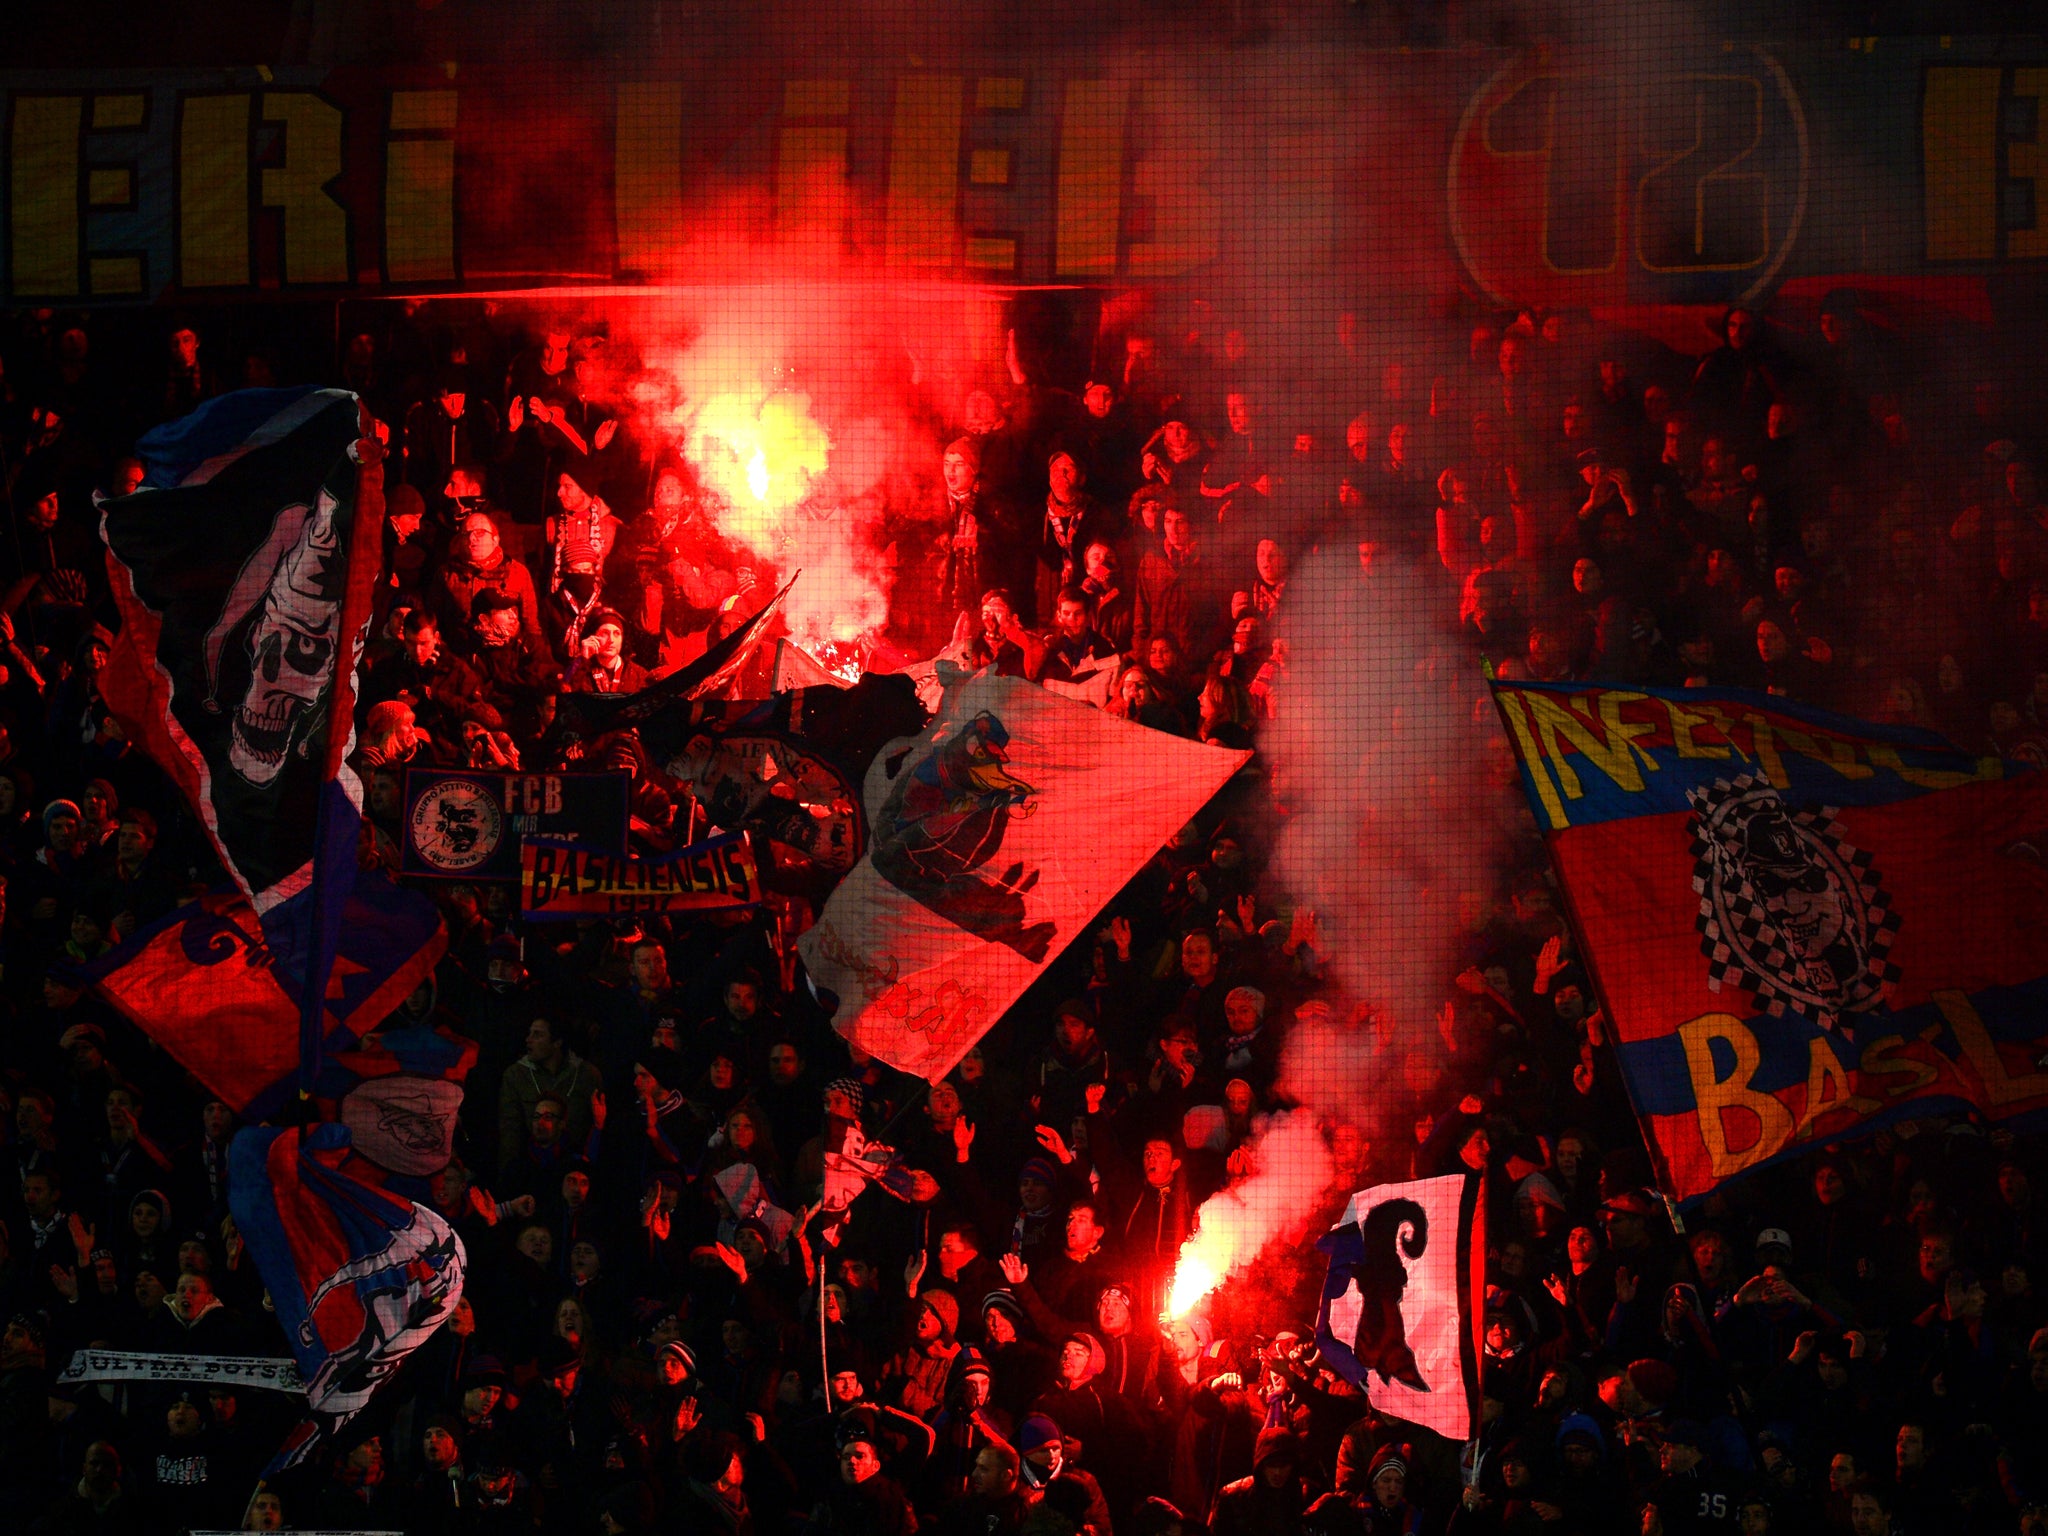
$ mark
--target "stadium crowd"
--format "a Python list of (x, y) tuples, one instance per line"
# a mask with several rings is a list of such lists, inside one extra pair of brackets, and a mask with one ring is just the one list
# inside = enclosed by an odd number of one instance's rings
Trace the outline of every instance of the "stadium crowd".
[[(293, 1415), (289, 1399), (245, 1387), (56, 1381), (81, 1346), (237, 1356), (289, 1352), (225, 1204), (233, 1114), (81, 983), (80, 968), (222, 876), (190, 814), (98, 698), (113, 619), (92, 497), (135, 488), (134, 437), (227, 387), (314, 379), (358, 390), (389, 431), (387, 562), (358, 720), (372, 857), (395, 867), (406, 766), (620, 767), (634, 773), (634, 836), (662, 848), (715, 818), (628, 733), (569, 746), (553, 722), (563, 692), (630, 692), (693, 657), (761, 604), (778, 576), (720, 534), (689, 464), (645, 436), (628, 403), (636, 359), (600, 322), (433, 304), (383, 307), (324, 358), (218, 345), (206, 322), (20, 311), (0, 335), (0, 446), (10, 507), (0, 611), (0, 1320), (0, 1504), (11, 1528), (62, 1533), (244, 1529), (1163, 1536), (1768, 1532), (2048, 1532), (2048, 1200), (2039, 1139), (1955, 1115), (1812, 1151), (1731, 1184), (1678, 1220), (1661, 1198), (1532, 829), (1455, 939), (1437, 1040), (1388, 1065), (1382, 1097), (1325, 1126), (1339, 1180), (1264, 1265), (1183, 1318), (1161, 1321), (1176, 1250), (1274, 1108), (1286, 1035), (1306, 1010), (1359, 1019), (1322, 951), (1383, 937), (1330, 931), (1268, 867), (1287, 817), (1256, 757), (945, 1081), (926, 1088), (836, 1037), (789, 950), (791, 910), (523, 927), (511, 889), (419, 881), (447, 914), (448, 954), (399, 1020), (475, 1043), (450, 1161), (421, 1190), (468, 1246), (468, 1288), (456, 1316), (314, 1464), (252, 1488)], [(1696, 358), (1557, 312), (1500, 315), (1398, 345), (1355, 316), (1286, 373), (1213, 312), (1104, 326), (1088, 379), (1048, 380), (1018, 345), (988, 380), (920, 404), (941, 447), (924, 502), (894, 508), (871, 556), (895, 578), (887, 646), (1021, 673), (1163, 731), (1252, 748), (1290, 705), (1290, 584), (1306, 560), (1339, 561), (1360, 612), (1403, 583), (1441, 614), (1422, 644), (1449, 666), (1521, 677), (1754, 686), (2039, 762), (2048, 743), (2048, 516), (2036, 481), (2044, 419), (2007, 401), (1996, 348), (1960, 372), (1841, 293), (1806, 325), (1732, 309)], [(1482, 1430), (1463, 1446), (1380, 1416), (1316, 1354), (1314, 1236), (1360, 1186), (1466, 1168), (1483, 1172), (1489, 1213)], [(829, 1241), (818, 1212), (824, 1160), (851, 1121), (898, 1154)], [(100, 352), (152, 325), (151, 349), (103, 366)]]

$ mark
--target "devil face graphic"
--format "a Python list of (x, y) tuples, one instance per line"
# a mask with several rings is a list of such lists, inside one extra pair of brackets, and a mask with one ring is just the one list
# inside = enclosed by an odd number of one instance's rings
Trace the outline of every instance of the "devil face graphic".
[[(248, 592), (258, 578), (263, 581), (261, 602), (244, 642), (250, 672), (246, 690), (230, 721), (229, 764), (251, 785), (266, 786), (278, 776), (302, 723), (318, 718), (314, 707), (332, 682), (345, 582), (336, 526), (337, 501), (323, 489), (309, 515), (304, 508), (289, 509), (279, 518), (278, 535), (292, 535), (279, 552), (276, 536), (254, 556), (237, 585), (237, 595)], [(263, 563), (275, 559), (266, 573)]]

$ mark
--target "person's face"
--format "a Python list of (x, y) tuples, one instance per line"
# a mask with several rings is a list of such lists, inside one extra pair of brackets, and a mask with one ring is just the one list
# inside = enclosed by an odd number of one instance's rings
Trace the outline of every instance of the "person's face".
[(1735, 456), (1731, 447), (1724, 439), (1710, 438), (1702, 446), (1701, 458), (1703, 471), (1709, 479), (1720, 480), (1731, 478), (1736, 472)]
[(794, 1046), (789, 1044), (779, 1044), (771, 1049), (768, 1059), (768, 1074), (772, 1082), (778, 1086), (786, 1087), (795, 1082), (802, 1072), (801, 1058)]
[(1114, 402), (1113, 391), (1106, 385), (1092, 382), (1084, 391), (1083, 402), (1090, 416), (1097, 420), (1105, 420), (1113, 408)]
[(1104, 1333), (1111, 1337), (1120, 1337), (1129, 1332), (1132, 1325), (1132, 1311), (1129, 1301), (1119, 1293), (1106, 1292), (1097, 1299), (1097, 1320)]
[(77, 844), (80, 826), (78, 819), (68, 814), (61, 813), (51, 818), (47, 833), (49, 846), (56, 851), (66, 853), (72, 852)]
[(138, 1306), (146, 1313), (153, 1313), (165, 1300), (168, 1294), (160, 1278), (153, 1271), (143, 1270), (137, 1273), (133, 1286), (133, 1293)]
[(839, 1461), (842, 1482), (850, 1486), (857, 1486), (874, 1477), (880, 1470), (880, 1463), (873, 1446), (864, 1441), (856, 1441), (841, 1450)]
[(1084, 1254), (1094, 1249), (1101, 1239), (1104, 1231), (1092, 1209), (1085, 1205), (1077, 1205), (1069, 1210), (1065, 1223), (1066, 1246), (1073, 1254)]
[(758, 987), (752, 981), (732, 981), (725, 990), (725, 1003), (728, 1013), (736, 1020), (742, 1023), (752, 1020), (758, 1011), (760, 1000)]
[(635, 985), (644, 992), (664, 991), (669, 985), (669, 975), (665, 951), (658, 945), (641, 945), (633, 951), (630, 963)]
[(1070, 1058), (1081, 1056), (1093, 1042), (1095, 1031), (1089, 1022), (1070, 1014), (1062, 1014), (1055, 1023), (1055, 1039), (1060, 1052)]
[(1148, 704), (1153, 697), (1149, 682), (1143, 672), (1133, 668), (1127, 670), (1120, 681), (1119, 696), (1127, 707), (1138, 708)]
[(1078, 640), (1085, 634), (1089, 626), (1088, 609), (1081, 602), (1070, 599), (1063, 599), (1058, 602), (1055, 612), (1055, 622), (1060, 634), (1071, 640)]
[(487, 1417), (495, 1410), (503, 1395), (502, 1388), (496, 1384), (487, 1382), (472, 1385), (466, 1388), (463, 1395), (463, 1406), (465, 1417), (474, 1420), (481, 1420)]
[(1824, 1206), (1831, 1206), (1842, 1200), (1847, 1192), (1847, 1185), (1840, 1171), (1829, 1163), (1817, 1169), (1814, 1178), (1814, 1191), (1817, 1201)]
[(1876, 1498), (1866, 1493), (1858, 1493), (1850, 1500), (1850, 1520), (1853, 1536), (1889, 1536), (1891, 1528), (1890, 1518)]
[(1381, 1508), (1393, 1509), (1403, 1501), (1405, 1494), (1405, 1473), (1397, 1468), (1384, 1468), (1372, 1482), (1372, 1489), (1375, 1500)]
[(88, 913), (81, 911), (74, 914), (70, 927), (70, 937), (75, 947), (89, 953), (96, 950), (102, 940), (103, 932), (97, 920)]
[(487, 564), (495, 558), (498, 551), (499, 541), (497, 531), (489, 518), (482, 516), (473, 516), (465, 522), (464, 529), (467, 553), (471, 562), (478, 565)]
[(179, 1276), (176, 1290), (180, 1312), (187, 1318), (196, 1318), (213, 1299), (212, 1287), (205, 1276), (197, 1273), (186, 1273)]
[(736, 1150), (743, 1152), (751, 1152), (758, 1142), (758, 1128), (750, 1115), (742, 1112), (731, 1115), (727, 1123), (727, 1139)]
[(422, 668), (431, 666), (438, 657), (440, 650), (440, 637), (437, 625), (425, 624), (418, 627), (408, 638), (407, 647), (415, 663)]
[(422, 1440), (422, 1453), (426, 1464), (435, 1471), (444, 1473), (456, 1464), (459, 1454), (457, 1443), (452, 1435), (443, 1426), (435, 1425), (425, 1431)]
[(707, 1077), (712, 1087), (719, 1092), (729, 1091), (733, 1086), (736, 1076), (736, 1069), (733, 1062), (726, 1056), (721, 1055), (714, 1057), (707, 1070)]
[(1146, 1142), (1142, 1151), (1142, 1170), (1148, 1185), (1154, 1188), (1166, 1188), (1181, 1164), (1174, 1154), (1171, 1144), (1161, 1139), (1151, 1139)]
[(579, 515), (587, 511), (591, 503), (590, 493), (571, 475), (563, 474), (558, 478), (556, 491), (558, 500), (563, 510), (570, 515)]
[(1261, 539), (1256, 547), (1255, 561), (1259, 576), (1269, 584), (1277, 585), (1285, 581), (1288, 573), (1286, 554), (1275, 540)]
[(989, 1308), (983, 1315), (984, 1336), (992, 1346), (1002, 1347), (1015, 1342), (1018, 1336), (1014, 1322), (1008, 1313), (998, 1308)]
[(1728, 1276), (1729, 1250), (1725, 1241), (1718, 1233), (1705, 1233), (1694, 1239), (1692, 1250), (1696, 1269), (1702, 1281), (1711, 1286), (1719, 1286)]
[(994, 593), (984, 597), (981, 606), (981, 615), (984, 631), (991, 635), (999, 635), (1014, 618), (1014, 610), (1006, 600)]
[(1194, 933), (1184, 937), (1181, 948), (1181, 966), (1184, 974), (1197, 983), (1206, 983), (1215, 976), (1217, 968), (1217, 959), (1213, 942), (1206, 933)]
[(1568, 1235), (1567, 1242), (1568, 1257), (1573, 1264), (1581, 1266), (1592, 1264), (1598, 1252), (1598, 1241), (1592, 1229), (1583, 1226), (1573, 1228)]
[(1176, 420), (1165, 423), (1161, 440), (1170, 457), (1177, 462), (1192, 456), (1195, 442), (1193, 432), (1187, 424)]
[(1108, 584), (1114, 580), (1117, 568), (1115, 553), (1110, 545), (1093, 541), (1084, 551), (1083, 562), (1086, 577), (1100, 584)]
[[(595, 1246), (588, 1242), (579, 1241), (572, 1246), (569, 1256), (569, 1270), (571, 1277), (580, 1282), (588, 1282), (596, 1277), (601, 1267), (601, 1259)], [(563, 1311), (573, 1311), (580, 1336), (581, 1322), (581, 1311), (572, 1303), (565, 1302)], [(558, 1313), (558, 1327), (562, 1319)]]
[(1242, 435), (1249, 432), (1252, 424), (1252, 414), (1246, 396), (1240, 392), (1232, 391), (1226, 395), (1226, 415), (1231, 431), (1235, 434)]
[(172, 1438), (189, 1438), (199, 1433), (204, 1421), (196, 1404), (181, 1398), (166, 1410), (166, 1427)]
[(680, 1354), (673, 1351), (664, 1351), (660, 1357), (660, 1367), (661, 1377), (664, 1385), (671, 1388), (679, 1386), (687, 1379), (688, 1372), (686, 1364)]
[(535, 1264), (546, 1267), (552, 1259), (552, 1236), (546, 1228), (537, 1225), (528, 1227), (519, 1234), (516, 1244), (518, 1251)]
[(169, 345), (172, 358), (178, 366), (188, 369), (196, 366), (200, 343), (197, 333), (189, 328), (181, 328), (170, 334)]
[(1660, 1466), (1667, 1475), (1681, 1475), (1691, 1471), (1701, 1461), (1701, 1453), (1697, 1447), (1675, 1442), (1667, 1442), (1660, 1449)]
[(204, 1242), (196, 1238), (190, 1238), (180, 1243), (177, 1252), (177, 1260), (181, 1276), (188, 1275), (203, 1278), (210, 1272), (210, 1257)]
[(1823, 1387), (1830, 1392), (1839, 1391), (1848, 1384), (1849, 1372), (1846, 1362), (1833, 1356), (1820, 1356), (1816, 1362), (1816, 1373)]
[(2018, 1207), (2027, 1203), (2030, 1193), (2030, 1182), (2025, 1172), (2015, 1165), (2009, 1163), (2000, 1167), (1996, 1178), (2000, 1199), (2010, 1207)]
[(1162, 636), (1152, 639), (1147, 654), (1147, 663), (1156, 674), (1169, 677), (1177, 670), (1179, 658), (1176, 648), (1170, 639)]
[(131, 1231), (136, 1237), (147, 1240), (155, 1235), (159, 1228), (161, 1220), (161, 1210), (153, 1204), (146, 1203), (133, 1206), (130, 1215)]
[(31, 504), (26, 513), (26, 519), (33, 530), (40, 532), (47, 532), (54, 528), (58, 519), (60, 507), (60, 494), (53, 491)]
[[(1249, 1084), (1240, 1079), (1234, 1079), (1226, 1084), (1224, 1095), (1225, 1108), (1230, 1115), (1241, 1119), (1249, 1115), (1253, 1106), (1253, 1093)], [(1340, 1136), (1347, 1132), (1354, 1138), (1357, 1134), (1356, 1127), (1339, 1126), (1336, 1133)]]
[(1920, 1276), (1929, 1283), (1939, 1283), (1953, 1265), (1952, 1243), (1946, 1236), (1930, 1235), (1922, 1238), (1918, 1249), (1917, 1260)]
[(1169, 507), (1164, 510), (1162, 524), (1163, 537), (1167, 546), (1176, 550), (1185, 550), (1193, 544), (1193, 528), (1187, 516), (1177, 508)]
[(1901, 1470), (1921, 1467), (1925, 1460), (1925, 1448), (1924, 1431), (1920, 1425), (1910, 1423), (1901, 1426), (1896, 1438), (1895, 1451), (1897, 1465)]
[(544, 1064), (555, 1059), (555, 1027), (543, 1018), (539, 1018), (526, 1027), (526, 1059)]
[(1078, 1340), (1069, 1340), (1063, 1345), (1060, 1355), (1059, 1368), (1061, 1380), (1073, 1385), (1079, 1385), (1088, 1379), (1092, 1353), (1086, 1344)]
[(1736, 309), (1729, 313), (1726, 324), (1726, 336), (1729, 346), (1738, 350), (1747, 347), (1754, 340), (1756, 332), (1756, 319), (1748, 310)]
[(959, 451), (947, 451), (942, 462), (942, 473), (947, 492), (955, 498), (964, 498), (973, 491), (977, 477), (977, 471), (967, 455)]
[(1018, 1186), (1020, 1203), (1026, 1211), (1037, 1212), (1045, 1210), (1051, 1199), (1051, 1188), (1033, 1174), (1020, 1175)]
[(1016, 1477), (1000, 1454), (991, 1447), (984, 1447), (977, 1455), (972, 1467), (969, 1480), (970, 1492), (976, 1497), (987, 1498), (1008, 1493), (1015, 1483)]
[(623, 643), (623, 633), (621, 627), (614, 623), (607, 622), (598, 626), (594, 635), (597, 659), (608, 665), (618, 659)]
[(147, 830), (141, 824), (131, 821), (122, 822), (117, 833), (117, 854), (122, 862), (131, 865), (140, 863), (152, 849), (153, 841)]
[(1774, 664), (1782, 661), (1790, 654), (1789, 642), (1782, 628), (1773, 621), (1766, 620), (1759, 623), (1757, 630), (1756, 643), (1759, 656), (1766, 664)]
[(1051, 459), (1048, 469), (1049, 486), (1053, 497), (1063, 503), (1071, 500), (1081, 478), (1078, 466), (1070, 455), (1058, 454)]

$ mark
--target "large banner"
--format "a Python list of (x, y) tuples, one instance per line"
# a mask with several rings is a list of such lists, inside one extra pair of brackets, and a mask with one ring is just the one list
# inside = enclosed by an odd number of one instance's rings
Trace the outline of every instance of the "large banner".
[(869, 766), (865, 786), (871, 845), (798, 943), (811, 978), (840, 998), (834, 1028), (892, 1066), (934, 1080), (940, 1079), (1154, 853), (1251, 755), (1166, 735), (1059, 697), (1021, 679), (981, 673), (950, 689), (940, 716), (905, 753), (887, 749)]
[(1376, 1187), (1354, 1193), (1342, 1217), (1316, 1245), (1330, 1260), (1316, 1325), (1316, 1342), (1325, 1362), (1363, 1391), (1374, 1409), (1461, 1441), (1479, 1430), (1480, 1370), (1486, 1254), (1481, 1179), (1458, 1174)]
[(993, 283), (1123, 283), (1204, 274), (1370, 273), (1376, 287), (1428, 293), (1460, 281), (1501, 302), (1601, 308), (1755, 298), (1787, 279), (1840, 275), (1946, 282), (2048, 255), (2048, 235), (2024, 193), (2041, 171), (2034, 111), (2048, 81), (2040, 44), (1985, 37), (1846, 39), (1762, 48), (1671, 28), (1624, 50), (1361, 49), (1340, 33), (1224, 48), (1154, 37), (1140, 53), (1079, 44), (852, 58), (788, 36), (735, 70), (709, 52), (668, 65), (643, 57), (456, 66), (26, 72), (0, 74), (9, 149), (1, 246), (10, 301), (64, 303), (753, 279), (790, 266)]
[(728, 832), (661, 855), (630, 855), (579, 843), (552, 843), (530, 838), (521, 849), (520, 912), (530, 920), (571, 920), (624, 915), (659, 915), (696, 910), (736, 908), (760, 903), (762, 894), (758, 864), (747, 834)]
[(1494, 693), (1615, 1041), (1623, 1074), (1668, 1194), (1686, 1200), (1776, 1158), (1911, 1115), (1966, 1108), (2000, 1120), (2048, 1107), (2048, 894), (2048, 775), (2021, 763), (1969, 756), (1931, 732), (1854, 720), (1765, 695), (1714, 689), (1664, 691), (1571, 684), (1496, 683)]
[(306, 1390), (295, 1363), (288, 1358), (268, 1357), (123, 1352), (88, 1348), (77, 1350), (56, 1380), (63, 1385), (119, 1381), (136, 1381), (153, 1384), (194, 1384), (255, 1388), (302, 1396)]
[(401, 868), (407, 874), (474, 881), (508, 882), (520, 879), (522, 842), (527, 835), (552, 840), (572, 839), (616, 852), (624, 852), (629, 821), (630, 776), (616, 773), (496, 773), (477, 770), (407, 770)]

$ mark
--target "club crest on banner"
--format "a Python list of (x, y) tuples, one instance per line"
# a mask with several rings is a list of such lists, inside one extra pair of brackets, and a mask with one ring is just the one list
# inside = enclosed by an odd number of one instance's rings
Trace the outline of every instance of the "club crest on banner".
[(409, 814), (412, 842), (421, 859), (440, 871), (454, 873), (470, 870), (488, 862), (501, 844), (505, 824), (496, 799), (486, 786), (470, 780), (457, 778), (435, 783), (421, 795)]
[(1714, 991), (1731, 984), (1746, 990), (1774, 1017), (1793, 1012), (1826, 1029), (1836, 1028), (1844, 1015), (1873, 1010), (1883, 1003), (1885, 985), (1901, 974), (1888, 958), (1899, 924), (1870, 855), (1850, 845), (1840, 830), (1833, 806), (1794, 811), (1771, 784), (1745, 774), (1688, 790), (1695, 890), (1701, 900), (1697, 921)]

